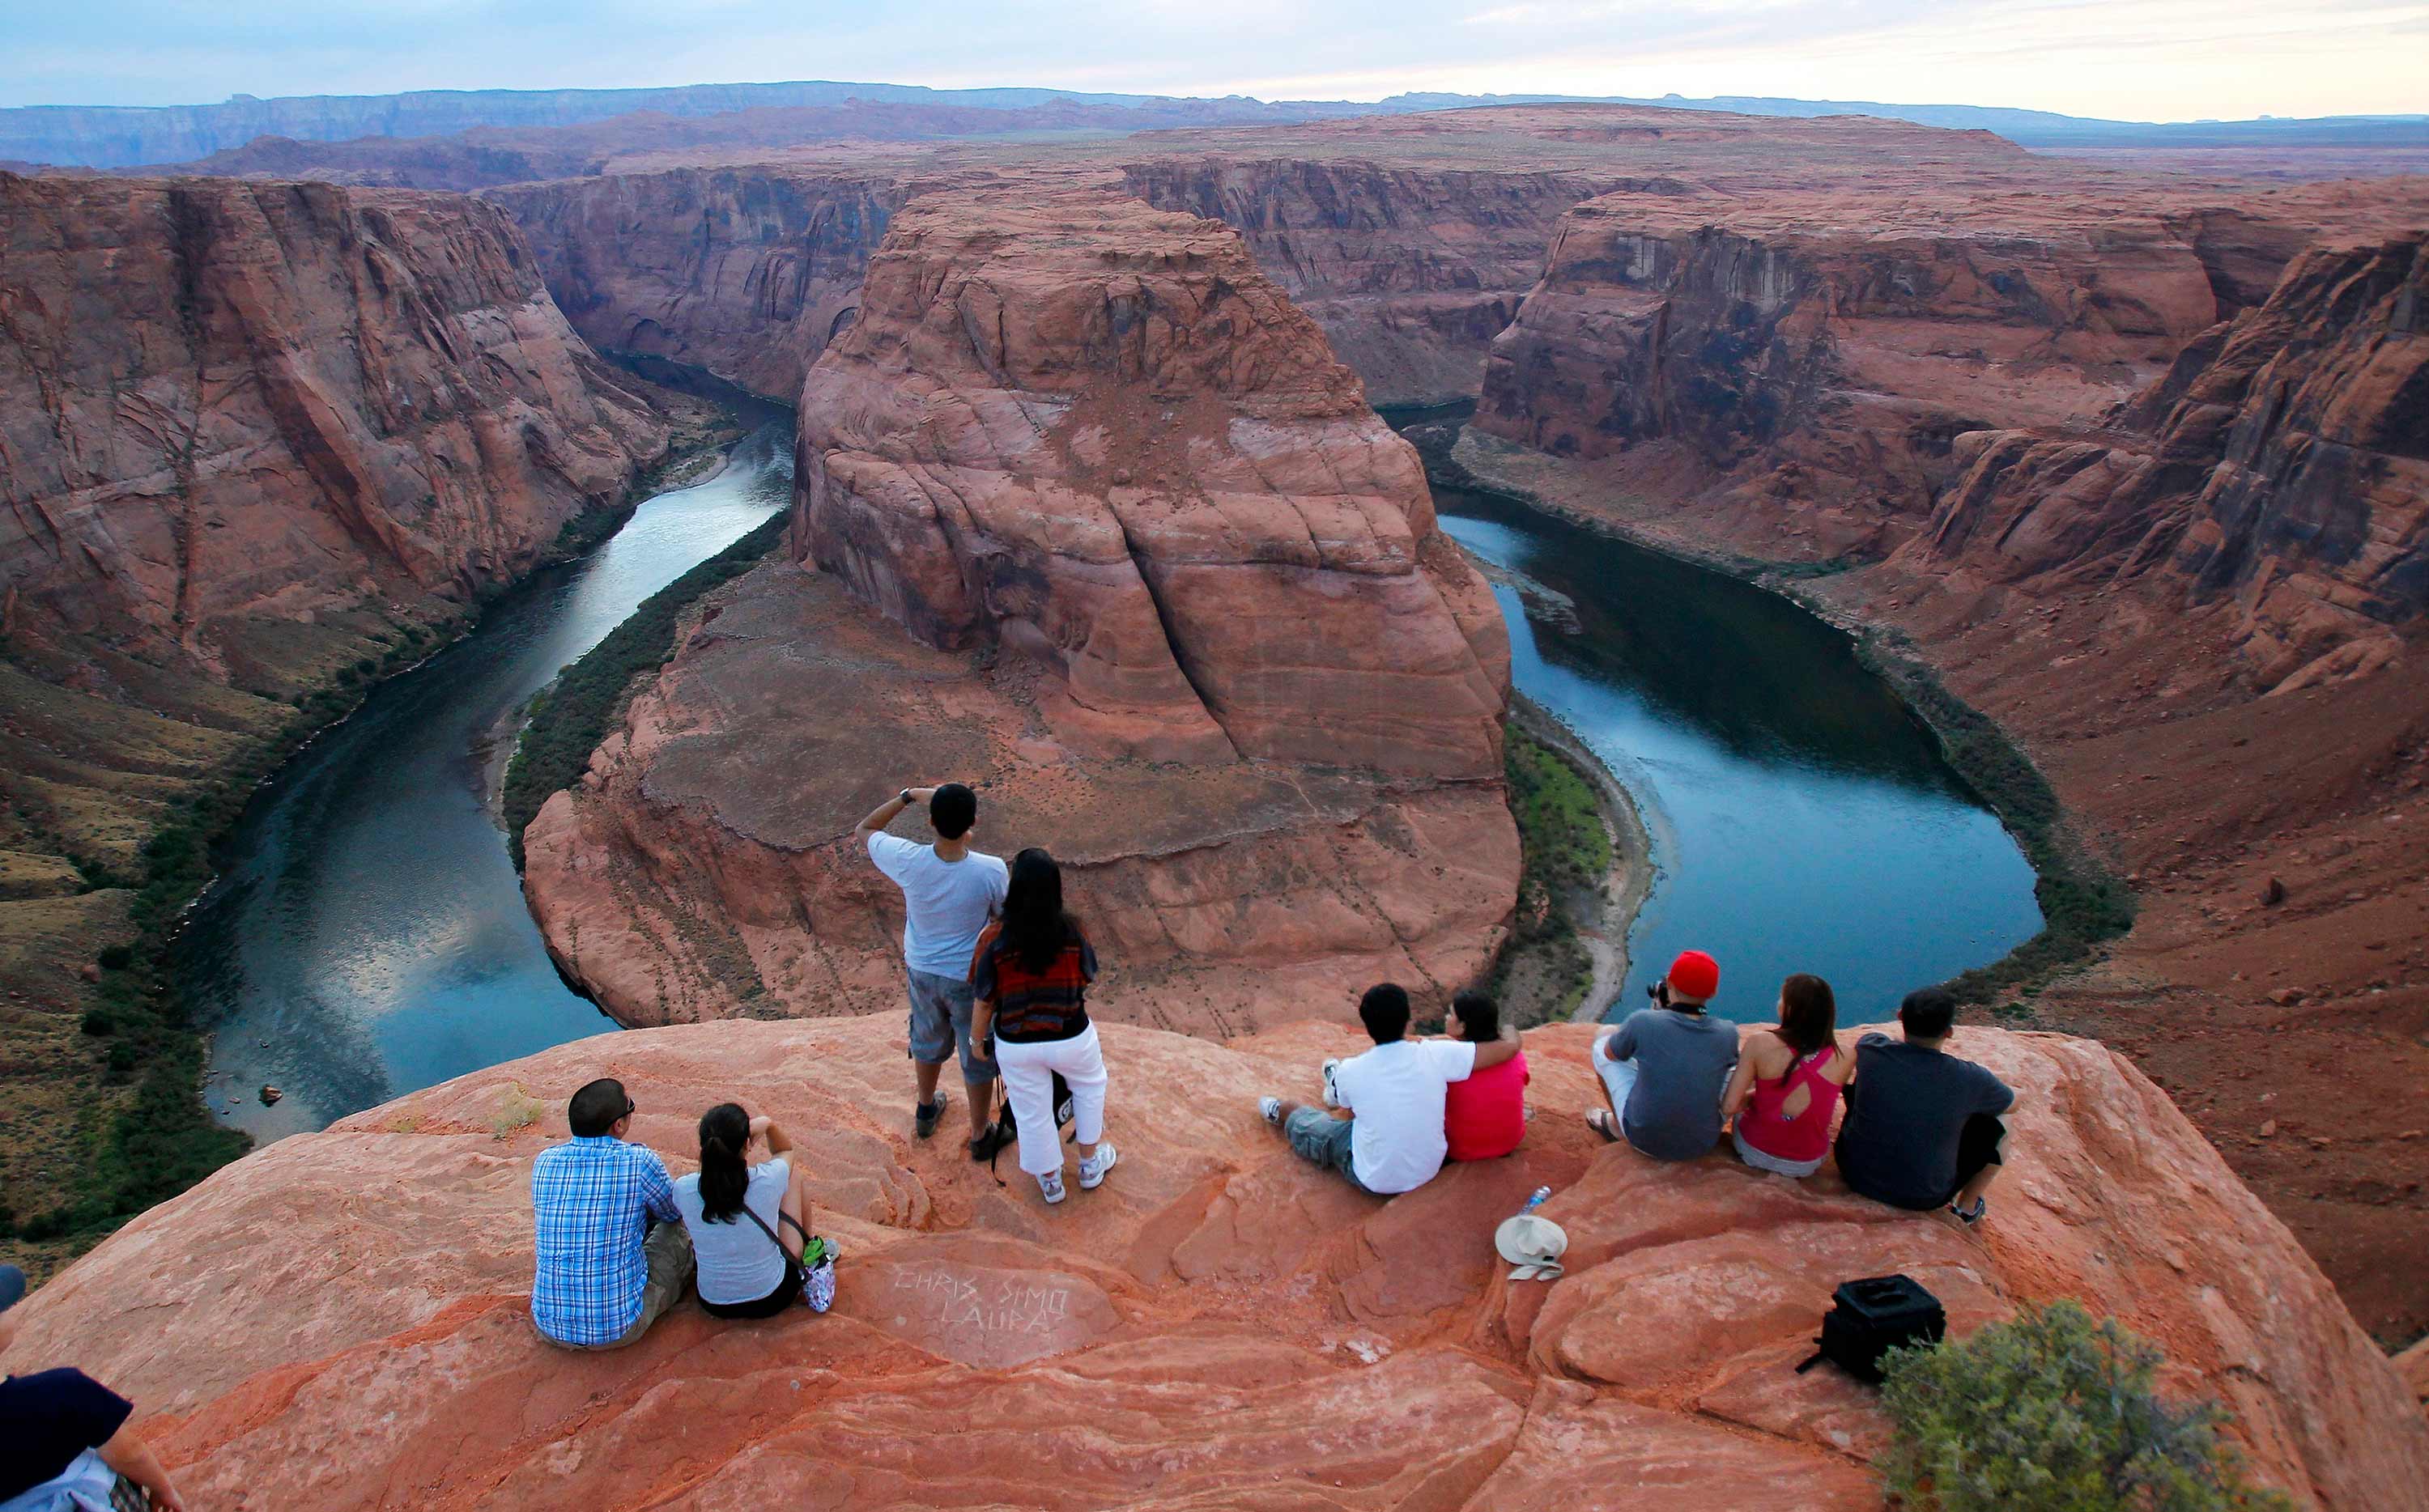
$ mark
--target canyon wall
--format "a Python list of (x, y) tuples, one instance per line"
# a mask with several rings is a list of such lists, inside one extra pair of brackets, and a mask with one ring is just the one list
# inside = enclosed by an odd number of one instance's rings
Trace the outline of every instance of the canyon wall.
[[(1255, 1112), (1259, 1095), (1316, 1096), (1319, 1062), (1366, 1043), (1346, 1011), (1226, 1045), (1115, 1024), (1103, 1028), (1117, 1167), (1102, 1187), (1049, 1208), (1025, 1179), (1000, 1186), (951, 1142), (911, 1140), (899, 1018), (681, 1027), (598, 1037), (472, 1074), (262, 1150), (135, 1221), (28, 1300), (11, 1370), (73, 1361), (136, 1402), (136, 1423), (198, 1505), (238, 1505), (273, 1485), (280, 1508), (712, 1506), (785, 1502), (824, 1487), (834, 1506), (1533, 1508), (1877, 1509), (1884, 1497), (1871, 1467), (1891, 1437), (1878, 1394), (1830, 1369), (1796, 1373), (1833, 1287), (1852, 1275), (1907, 1273), (1939, 1295), (1959, 1338), (2028, 1304), (2072, 1297), (2160, 1344), (2169, 1396), (2220, 1398), (2258, 1480), (2331, 1512), (2412, 1507), (2429, 1473), (2429, 1423), (2300, 1249), (2151, 1082), (2096, 1043), (1968, 1027), (1963, 1049), (2019, 1090), (2008, 1171), (1989, 1222), (1975, 1230), (1859, 1200), (1828, 1170), (1791, 1184), (1720, 1153), (1672, 1165), (1598, 1141), (1573, 1116), (1537, 1118), (1512, 1158), (1453, 1166), (1419, 1192), (1382, 1201), (1296, 1159)], [(834, 1310), (725, 1323), (683, 1302), (629, 1349), (576, 1356), (540, 1343), (529, 1324), (531, 1160), (565, 1137), (564, 1099), (598, 1075), (620, 1077), (638, 1108), (631, 1136), (690, 1170), (699, 1110), (730, 1098), (793, 1129), (820, 1231), (841, 1249)], [(1560, 1278), (1512, 1282), (1492, 1251), (1494, 1226), (1542, 1184), (1569, 1242)], [(1582, 1025), (1526, 1036), (1535, 1105), (1564, 1112), (1600, 1096)]]
[(1723, 491), (1726, 512), (1755, 517), (1787, 506), (1837, 525), (1836, 549), (1879, 554), (1919, 523), (1950, 471), (1953, 436), (1990, 425), (2055, 426), (2086, 419), (2123, 399), (2221, 316), (2222, 289), (2192, 243), (2154, 214), (2049, 213), (2039, 224), (1997, 225), (1994, 205), (1934, 203), (1911, 224), (1886, 205), (1845, 205), (1786, 191), (1753, 203), (1686, 191), (1612, 193), (1572, 210), (1554, 238), (1545, 276), (1491, 353), (1475, 423), (1482, 430), (1560, 456), (1594, 460), (1645, 447), (1669, 452), (1677, 477)]
[(1074, 191), (1020, 202), (953, 190), (901, 211), (871, 267), (858, 322), (819, 359), (804, 387), (791, 550), (805, 564), (767, 567), (712, 599), (669, 668), (638, 695), (581, 787), (552, 799), (526, 833), (527, 894), (559, 962), (625, 1022), (890, 1009), (899, 999), (899, 898), (851, 842), (852, 822), (899, 787), (960, 777), (983, 793), (982, 845), (1047, 845), (1064, 860), (1109, 968), (1097, 997), (1110, 1015), (1226, 1035), (1389, 977), (1439, 998), (1483, 969), (1514, 898), (1518, 850), (1501, 790), (1500, 734), (1510, 653), (1490, 590), (1435, 526), (1418, 462), (1229, 228), (1111, 194)]
[(1962, 436), (1958, 451), (1965, 468), (1910, 550), (1915, 569), (1960, 570), (2032, 591), (2045, 580), (2152, 587), (2189, 608), (2230, 604), (2256, 688), (2289, 690), (2393, 662), (2429, 601), (2429, 241), (2417, 235), (2355, 246), (2322, 246), (2299, 256), (2264, 303), (2206, 333), (2182, 353), (2167, 376), (2134, 398), (2101, 436), (2067, 439), (2010, 428)]
[(776, 163), (639, 171), (486, 191), (524, 227), (559, 304), (586, 337), (603, 349), (643, 351), (704, 367), (760, 394), (792, 401), (809, 366), (850, 317), (868, 256), (904, 199), (926, 189), (990, 186), (1014, 204), (1079, 187), (1132, 195), (1161, 207), (1224, 221), (1246, 236), (1258, 266), (1318, 323), (1378, 403), (1424, 403), (1473, 395), (1487, 343), (1507, 325), (1540, 271), (1547, 236), (1562, 210), (1617, 180), (1610, 173), (1442, 168), (1384, 162), (1188, 152), (1177, 149), (1123, 162), (1036, 152), (1026, 164), (901, 153), (891, 167)]
[(669, 170), (494, 189), (484, 196), (509, 213), (525, 234), (556, 303), (582, 336), (602, 350), (639, 352), (700, 367), (753, 392), (791, 404), (810, 364), (851, 319), (868, 260), (909, 190), (896, 173), (745, 167)]
[(1153, 205), (1225, 221), (1246, 238), (1260, 267), (1325, 329), (1334, 350), (1384, 403), (1425, 403), (1469, 398), (1478, 390), (1486, 346), (1512, 320), (1522, 298), (1541, 274), (1549, 236), (1564, 210), (1613, 185), (1607, 173), (1409, 167), (1361, 159), (1208, 156), (1159, 158), (1124, 165), (1124, 188)]
[(7, 513), (0, 516), (0, 579), (21, 622), (181, 655), (230, 676), (253, 624), (388, 592), (437, 591), (459, 599), (526, 569), (571, 518), (616, 500), (636, 466), (664, 448), (665, 425), (566, 327), (513, 227), (496, 208), (451, 197), (349, 193), (327, 186), (0, 178), (1, 389), (27, 400), (0, 415)]

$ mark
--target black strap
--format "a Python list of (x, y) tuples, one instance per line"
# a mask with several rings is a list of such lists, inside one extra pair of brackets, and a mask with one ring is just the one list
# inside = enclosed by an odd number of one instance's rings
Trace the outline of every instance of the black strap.
[(1813, 1342), (1817, 1345), (1817, 1351), (1794, 1368), (1794, 1372), (1801, 1375), (1822, 1362), (1827, 1357), (1826, 1350), (1822, 1347), (1825, 1343), (1825, 1339), (1818, 1336)]
[[(805, 1286), (809, 1277), (808, 1268), (801, 1260), (785, 1248), (773, 1229), (751, 1208), (746, 1199), (740, 1210), (774, 1243), (785, 1259), (788, 1270), (797, 1275)], [(803, 1246), (806, 1251), (806, 1234)]]

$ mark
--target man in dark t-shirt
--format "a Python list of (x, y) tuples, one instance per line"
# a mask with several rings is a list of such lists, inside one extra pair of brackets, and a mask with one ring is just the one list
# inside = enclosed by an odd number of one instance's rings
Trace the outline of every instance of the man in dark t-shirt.
[[(155, 1512), (186, 1512), (168, 1473), (149, 1448), (125, 1426), (133, 1405), (74, 1369), (63, 1368), (0, 1379), (0, 1502), (56, 1483), (63, 1496), (70, 1487), (106, 1499), (119, 1476), (143, 1488)], [(25, 1274), (13, 1265), (0, 1265), (0, 1353), (14, 1341), (22, 1318), (13, 1309), (27, 1289)]]
[(1987, 1068), (1944, 1053), (1958, 1006), (1947, 993), (1929, 988), (1908, 994), (1899, 1011), (1904, 1042), (1875, 1032), (1858, 1041), (1856, 1076), (1846, 1093), (1848, 1110), (1836, 1142), (1837, 1163), (1849, 1187), (1864, 1196), (1909, 1210), (1928, 1211), (1945, 1205), (1965, 1224), (1977, 1223), (1987, 1211), (1987, 1191), (2000, 1172), (2006, 1127), (2000, 1117), (2013, 1105), (2014, 1093)]

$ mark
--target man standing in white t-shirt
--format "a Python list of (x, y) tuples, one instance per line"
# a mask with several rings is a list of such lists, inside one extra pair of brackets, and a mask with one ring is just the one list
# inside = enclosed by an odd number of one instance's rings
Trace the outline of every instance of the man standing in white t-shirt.
[(1259, 1106), (1265, 1120), (1280, 1126), (1297, 1156), (1338, 1171), (1362, 1190), (1386, 1196), (1415, 1190), (1436, 1175), (1447, 1153), (1445, 1116), (1447, 1085), (1510, 1060), (1521, 1047), (1513, 1031), (1505, 1025), (1498, 1040), (1479, 1044), (1452, 1040), (1412, 1039), (1406, 1036), (1412, 1011), (1407, 993), (1396, 984), (1384, 983), (1366, 990), (1358, 1011), (1377, 1047), (1347, 1060), (1326, 1063), (1326, 1102), (1353, 1115), (1343, 1121), (1323, 1110), (1269, 1095)]
[[(933, 788), (906, 788), (864, 817), (854, 832), (877, 867), (902, 889), (906, 907), (903, 945), (910, 997), (910, 1052), (917, 1074), (916, 1136), (924, 1140), (933, 1133), (945, 1103), (936, 1087), (943, 1065), (957, 1050), (968, 1096), (971, 1159), (987, 1159), (1001, 1141), (991, 1117), (997, 1067), (975, 1052), (970, 1036), (973, 1004), (968, 974), (978, 937), (1001, 905), (1009, 886), (1005, 862), (969, 847), (977, 812), (975, 794), (965, 784), (954, 782)], [(920, 844), (884, 832), (898, 815), (914, 804), (924, 805), (937, 838), (933, 845)]]

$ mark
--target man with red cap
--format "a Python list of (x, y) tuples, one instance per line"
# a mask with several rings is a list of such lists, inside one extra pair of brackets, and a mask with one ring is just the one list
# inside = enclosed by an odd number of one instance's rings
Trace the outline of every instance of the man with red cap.
[(1719, 967), (1711, 955), (1693, 949), (1681, 952), (1651, 993), (1657, 1006), (1639, 1011), (1595, 1044), (1589, 1058), (1606, 1085), (1611, 1107), (1590, 1111), (1587, 1123), (1608, 1140), (1625, 1139), (1638, 1152), (1662, 1160), (1691, 1160), (1710, 1151), (1723, 1133), (1721, 1101), (1738, 1057), (1739, 1037), (1733, 1025), (1709, 1018), (1704, 1008), (1718, 994)]

